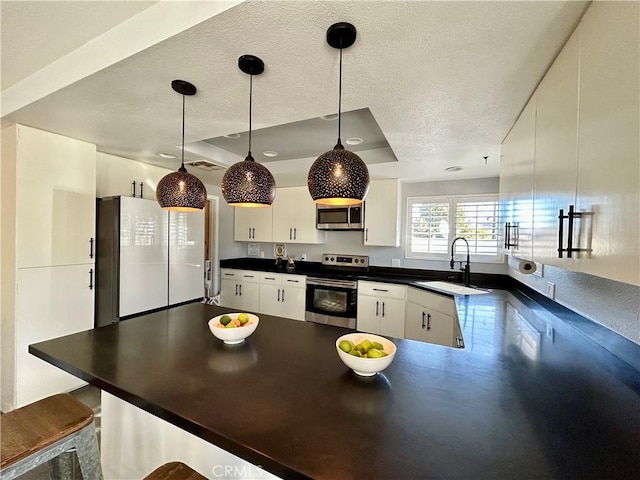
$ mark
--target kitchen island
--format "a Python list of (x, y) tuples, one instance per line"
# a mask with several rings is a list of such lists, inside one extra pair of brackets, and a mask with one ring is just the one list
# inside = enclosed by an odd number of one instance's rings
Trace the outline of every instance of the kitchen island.
[[(359, 378), (343, 365), (335, 352), (335, 341), (346, 329), (261, 315), (258, 330), (240, 346), (225, 346), (209, 332), (207, 320), (230, 310), (203, 304), (190, 304), (30, 346), (30, 352), (133, 405), (282, 478), (404, 478), (540, 479), (545, 478), (634, 478), (640, 470), (640, 377), (636, 369), (557, 319), (540, 317), (528, 298), (518, 292), (495, 291), (479, 298), (464, 297), (458, 307), (464, 334), (466, 349), (456, 349), (395, 338), (398, 351), (390, 368), (372, 378)], [(221, 478), (212, 470), (202, 473), (212, 478)], [(480, 325), (489, 322), (494, 326), (482, 332)]]

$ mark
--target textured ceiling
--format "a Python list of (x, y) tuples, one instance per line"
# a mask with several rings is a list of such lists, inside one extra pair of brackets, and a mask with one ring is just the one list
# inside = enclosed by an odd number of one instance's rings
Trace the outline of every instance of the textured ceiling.
[[(186, 125), (187, 159), (207, 158), (219, 164), (230, 164), (243, 158), (201, 141), (247, 130), (247, 78), (237, 67), (238, 56), (249, 53), (263, 58), (266, 72), (254, 78), (253, 128), (271, 127), (330, 114), (336, 112), (338, 52), (325, 43), (326, 27), (338, 21), (352, 22), (359, 32), (355, 44), (344, 52), (343, 111), (369, 108), (399, 161), (375, 163), (369, 167), (373, 178), (395, 177), (413, 180), (439, 180), (498, 176), (500, 144), (536, 86), (587, 8), (588, 2), (554, 2), (280, 1), (247, 1), (195, 22), (186, 29), (122, 58), (90, 74), (54, 88), (5, 113), (5, 105), (25, 93), (29, 78), (14, 85), (10, 92), (3, 92), (3, 124), (13, 121), (93, 142), (102, 151), (177, 169), (177, 161), (158, 158), (157, 152), (179, 153), (181, 126), (181, 97), (170, 89), (171, 79), (182, 78), (196, 84), (199, 92), (188, 100)], [(268, 164), (279, 185), (303, 184), (313, 157), (275, 161)], [(172, 16), (156, 17), (136, 30), (139, 36), (176, 22)], [(204, 173), (193, 171), (206, 182), (218, 184), (223, 172)], [(465, 169), (451, 174), (443, 171), (451, 164)], [(359, 153), (365, 160), (376, 155), (375, 149)], [(333, 135), (326, 140), (327, 150), (336, 141)], [(254, 144), (254, 152), (271, 148)], [(113, 49), (127, 50), (115, 40)], [(83, 22), (81, 13), (72, 24)], [(152, 7), (137, 16), (154, 11)]]

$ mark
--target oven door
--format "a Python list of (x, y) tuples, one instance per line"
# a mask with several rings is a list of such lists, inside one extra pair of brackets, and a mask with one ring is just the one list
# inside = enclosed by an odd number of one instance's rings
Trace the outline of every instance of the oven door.
[(306, 292), (306, 312), (305, 319), (312, 322), (343, 326), (347, 328), (355, 328), (355, 320), (357, 316), (357, 282), (353, 281), (349, 281), (308, 278)]

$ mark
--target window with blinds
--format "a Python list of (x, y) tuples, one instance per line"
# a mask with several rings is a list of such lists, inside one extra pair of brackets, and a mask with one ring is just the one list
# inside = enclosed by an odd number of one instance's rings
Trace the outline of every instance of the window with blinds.
[[(450, 245), (455, 237), (463, 237), (468, 241), (471, 255), (478, 261), (490, 262), (501, 261), (498, 245), (499, 205), (497, 195), (467, 197), (462, 196), (450, 197), (409, 197), (408, 202), (408, 211), (406, 257), (411, 258), (440, 259), (450, 257)], [(460, 240), (456, 245), (456, 254), (466, 254), (466, 245)]]

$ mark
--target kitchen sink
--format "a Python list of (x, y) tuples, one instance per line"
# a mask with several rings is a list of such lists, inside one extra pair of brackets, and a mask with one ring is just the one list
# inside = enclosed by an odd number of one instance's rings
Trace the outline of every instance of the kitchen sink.
[(489, 293), (489, 290), (478, 288), (480, 287), (468, 286), (449, 282), (439, 281), (424, 281), (420, 282), (417, 282), (418, 285), (441, 291), (447, 293), (461, 295), (472, 295)]

